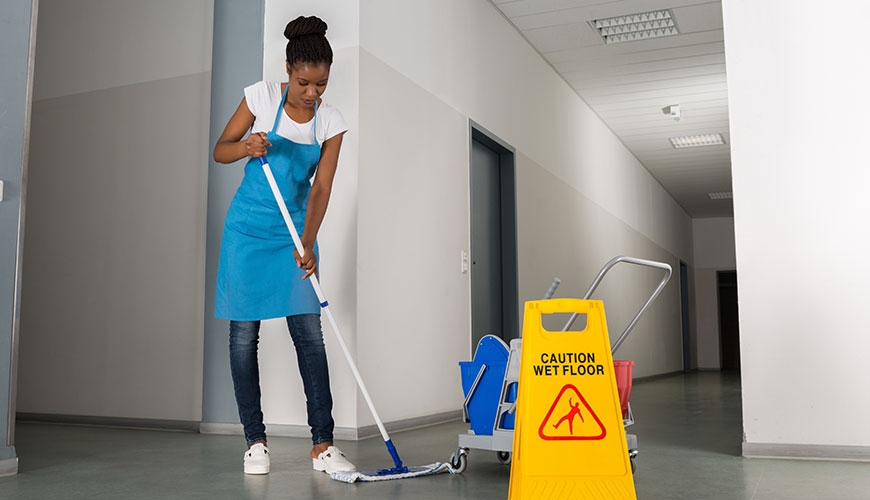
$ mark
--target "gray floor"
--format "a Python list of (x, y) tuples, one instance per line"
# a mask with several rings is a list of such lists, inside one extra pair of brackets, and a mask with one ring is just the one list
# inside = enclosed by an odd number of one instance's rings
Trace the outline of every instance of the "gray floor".
[[(447, 475), (351, 485), (334, 481), (322, 473), (312, 472), (307, 455), (310, 445), (305, 439), (271, 438), (272, 474), (255, 478), (241, 473), (242, 442), (240, 437), (199, 435), (191, 433), (131, 430), (19, 423), (15, 442), (21, 462), (19, 475), (0, 479), (0, 500), (144, 499), (340, 499), (507, 499), (509, 467), (499, 463), (492, 451), (471, 450), (468, 468), (462, 475)], [(740, 458), (741, 424), (739, 382), (736, 376), (716, 373), (697, 373), (636, 383), (632, 393), (632, 404), (637, 422), (631, 429), (639, 438), (638, 470), (635, 479), (639, 500), (860, 500), (870, 499), (870, 463), (746, 459)], [(456, 447), (458, 434), (467, 431), (466, 424), (458, 422), (398, 433), (391, 436), (407, 465), (421, 465), (446, 459)], [(380, 438), (338, 444), (362, 468), (389, 467), (392, 463)]]

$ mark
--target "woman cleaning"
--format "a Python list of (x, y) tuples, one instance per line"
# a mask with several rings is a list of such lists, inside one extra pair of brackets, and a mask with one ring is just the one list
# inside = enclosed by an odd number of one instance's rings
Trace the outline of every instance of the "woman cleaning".
[[(229, 207), (225, 222), (218, 269), (215, 317), (229, 320), (230, 362), (237, 405), (248, 448), (244, 455), (245, 474), (266, 474), (271, 470), (261, 404), (257, 350), (261, 320), (284, 317), (293, 341), (304, 389), (313, 445), (311, 456), (315, 470), (329, 473), (356, 469), (333, 443), (332, 399), (317, 296), (306, 279), (317, 272), (318, 249), (316, 239), (328, 205), (346, 124), (340, 112), (320, 99), (327, 86), (333, 55), (326, 34), (327, 24), (316, 17), (299, 17), (285, 26), (287, 83), (259, 82), (244, 89), (244, 98), (229, 120), (213, 151), (216, 162), (229, 164), (246, 157), (245, 175)], [(258, 159), (266, 154), (304, 249), (296, 250)]]

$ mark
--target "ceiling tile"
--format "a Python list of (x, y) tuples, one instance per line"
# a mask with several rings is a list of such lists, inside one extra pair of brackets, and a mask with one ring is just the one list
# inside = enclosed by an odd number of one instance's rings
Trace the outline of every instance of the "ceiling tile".
[[(724, 50), (721, 1), (685, 0), (492, 0), (494, 4), (593, 110), (685, 210), (692, 217), (730, 216), (733, 212), (732, 200), (710, 200), (706, 193), (730, 190), (731, 182), (728, 98)], [(680, 35), (616, 44), (605, 44), (595, 29), (589, 24), (590, 20), (670, 8), (680, 31)], [(682, 149), (673, 148), (668, 138), (707, 133), (722, 133), (727, 145)], [(681, 119), (676, 121), (661, 110), (675, 103), (681, 106)]]

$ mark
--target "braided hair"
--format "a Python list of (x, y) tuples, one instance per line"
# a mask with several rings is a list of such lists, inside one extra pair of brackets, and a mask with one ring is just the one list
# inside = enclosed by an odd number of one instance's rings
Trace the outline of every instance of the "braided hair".
[(325, 36), (327, 25), (323, 20), (315, 16), (306, 17), (301, 16), (288, 23), (284, 31), (284, 35), (288, 40), (286, 47), (286, 60), (291, 68), (299, 63), (324, 63), (331, 65), (333, 61), (333, 53), (330, 45)]

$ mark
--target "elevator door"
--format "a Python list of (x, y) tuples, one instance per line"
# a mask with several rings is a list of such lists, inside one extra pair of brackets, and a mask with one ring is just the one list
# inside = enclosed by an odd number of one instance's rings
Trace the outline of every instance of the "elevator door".
[(497, 152), (476, 140), (472, 140), (471, 169), (471, 274), (472, 322), (472, 345), (474, 349), (482, 336), (492, 334), (504, 338), (503, 316), (501, 243), (502, 239), (501, 223), (500, 160)]

